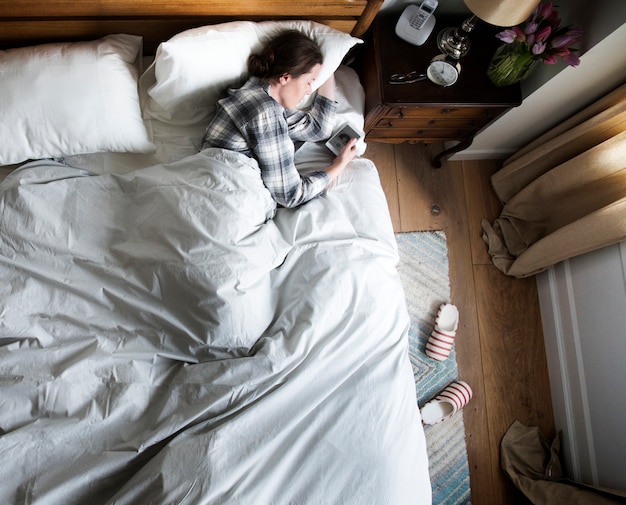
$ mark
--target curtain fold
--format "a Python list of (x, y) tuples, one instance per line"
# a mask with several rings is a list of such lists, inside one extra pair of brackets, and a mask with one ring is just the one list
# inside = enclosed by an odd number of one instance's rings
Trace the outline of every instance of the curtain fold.
[(560, 261), (619, 242), (626, 239), (626, 84), (542, 136), (507, 160), (502, 169), (494, 174), (491, 180), (494, 190), (503, 204), (502, 213), (493, 223), (483, 220), (483, 239), (489, 244), (489, 252), (495, 265), (505, 274), (517, 277), (531, 276)]
[(550, 442), (536, 427), (528, 427), (516, 420), (501, 440), (500, 449), (502, 469), (516, 486), (534, 505), (552, 505), (556, 504), (579, 505), (617, 505), (626, 503), (626, 492), (581, 483), (565, 478), (560, 459), (560, 441), (558, 436)]

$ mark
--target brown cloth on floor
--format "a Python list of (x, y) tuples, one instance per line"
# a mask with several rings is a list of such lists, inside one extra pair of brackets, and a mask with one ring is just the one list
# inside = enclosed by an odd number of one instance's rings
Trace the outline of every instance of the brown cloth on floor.
[(534, 505), (545, 505), (605, 505), (626, 504), (626, 492), (583, 484), (568, 479), (564, 477), (558, 453), (560, 448), (560, 444), (558, 436), (550, 443), (542, 434), (537, 427), (527, 427), (516, 420), (504, 436), (501, 442), (501, 467), (513, 482)]

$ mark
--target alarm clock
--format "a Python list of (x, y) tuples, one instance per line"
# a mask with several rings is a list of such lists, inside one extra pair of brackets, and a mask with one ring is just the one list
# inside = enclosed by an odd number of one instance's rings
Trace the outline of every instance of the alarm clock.
[(456, 60), (444, 54), (441, 54), (434, 57), (428, 65), (426, 73), (429, 80), (435, 84), (445, 87), (453, 85), (458, 79), (461, 69), (460, 63)]

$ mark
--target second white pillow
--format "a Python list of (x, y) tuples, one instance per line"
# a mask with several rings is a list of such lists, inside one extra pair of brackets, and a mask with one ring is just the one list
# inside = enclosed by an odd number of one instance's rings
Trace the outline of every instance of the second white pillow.
[(147, 133), (140, 110), (137, 83), (138, 72), (135, 63), (142, 46), (142, 37), (121, 34), (107, 36), (97, 41), (48, 44), (0, 51), (0, 165), (19, 163), (26, 160), (105, 151), (120, 152), (149, 152), (155, 149)]

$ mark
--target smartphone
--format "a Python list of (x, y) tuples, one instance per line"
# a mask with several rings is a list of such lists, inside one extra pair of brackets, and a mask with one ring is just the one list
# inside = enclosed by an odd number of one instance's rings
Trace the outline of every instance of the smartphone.
[(325, 143), (326, 147), (336, 155), (338, 155), (342, 148), (353, 138), (360, 138), (360, 134), (353, 127), (346, 123)]

